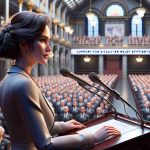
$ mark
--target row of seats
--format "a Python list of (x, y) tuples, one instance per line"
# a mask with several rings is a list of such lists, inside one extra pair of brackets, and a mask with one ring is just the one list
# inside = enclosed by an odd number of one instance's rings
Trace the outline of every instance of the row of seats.
[(149, 45), (150, 41), (150, 36), (149, 35), (145, 35), (141, 37), (135, 36), (129, 36), (128, 39), (128, 44), (130, 44), (133, 45), (131, 44), (136, 45)]
[[(109, 100), (109, 95), (97, 89), (102, 89), (98, 84), (94, 84), (88, 77), (87, 75), (79, 75), (82, 79), (86, 81), (94, 87), (90, 88), (93, 92), (97, 92), (101, 97), (96, 96), (96, 95), (89, 92), (83, 88), (79, 86), (77, 82), (72, 79), (59, 75), (57, 76), (50, 76), (36, 77), (35, 79), (42, 92), (49, 101), (53, 106), (55, 110), (56, 116), (56, 120), (65, 121), (72, 119), (75, 119), (81, 122), (84, 122), (89, 120), (90, 119), (95, 118), (99, 116), (99, 117), (105, 113), (111, 110), (111, 108), (108, 102), (103, 99), (105, 99)], [(103, 82), (110, 87), (114, 87), (115, 83), (117, 79), (117, 75), (111, 74), (107, 75), (101, 75), (100, 78), (102, 82)]]
[(144, 119), (150, 121), (150, 75), (148, 75), (150, 74), (146, 75), (138, 74), (140, 75), (134, 74), (130, 74), (129, 77), (129, 79), (131, 83), (133, 90), (134, 94), (135, 93), (137, 105), (142, 114)]
[(72, 39), (72, 44), (81, 45), (97, 45), (101, 44), (110, 45), (127, 44), (132, 45), (149, 45), (150, 41), (150, 37), (149, 35), (145, 35), (141, 37), (135, 36), (130, 36), (126, 37), (120, 36), (109, 36), (103, 37), (99, 35), (96, 37), (89, 37), (84, 35), (82, 36), (74, 36)]

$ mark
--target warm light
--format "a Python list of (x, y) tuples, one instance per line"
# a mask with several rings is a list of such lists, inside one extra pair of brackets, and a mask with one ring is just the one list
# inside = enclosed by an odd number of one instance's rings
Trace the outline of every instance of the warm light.
[(91, 58), (87, 56), (85, 58), (84, 56), (84, 60), (86, 63), (90, 62)]
[(126, 48), (127, 46), (128, 48), (128, 44), (123, 44), (122, 47)]
[(139, 8), (138, 7), (136, 11), (138, 15), (138, 16), (142, 18), (144, 15), (146, 11), (146, 9), (142, 7)]
[(73, 34), (74, 30), (70, 28), (69, 33), (71, 36)]
[(136, 59), (137, 62), (140, 63), (144, 60), (143, 59), (141, 56), (138, 56)]
[(104, 47), (104, 45), (105, 44), (101, 43), (99, 45), (100, 48)]
[(89, 21), (93, 20), (93, 19), (95, 15), (95, 14), (91, 12), (91, 0), (90, 1), (90, 8), (88, 13), (86, 13), (86, 17), (87, 17)]
[(64, 27), (66, 32), (68, 33), (70, 30), (70, 26), (66, 26)]
[(147, 10), (143, 7), (142, 6), (142, 0), (140, 0), (140, 7), (136, 9), (136, 11), (138, 15), (138, 16), (142, 18), (144, 15), (146, 11)]
[(89, 21), (93, 20), (94, 16), (95, 16), (94, 13), (90, 12), (88, 12), (87, 14), (86, 12), (86, 17), (87, 17)]

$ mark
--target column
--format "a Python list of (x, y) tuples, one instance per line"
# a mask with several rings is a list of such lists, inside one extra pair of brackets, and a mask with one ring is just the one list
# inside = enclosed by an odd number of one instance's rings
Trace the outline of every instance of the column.
[(70, 60), (70, 55), (69, 51), (71, 51), (69, 49), (65, 49), (65, 67), (69, 69), (72, 67), (70, 67), (71, 65), (70, 66), (71, 61), (70, 63), (71, 58)]
[(61, 42), (63, 45), (64, 39), (63, 34), (64, 36), (64, 30), (63, 32), (64, 28), (64, 23), (60, 23), (59, 25), (60, 29), (60, 36)]
[(56, 19), (53, 19), (54, 27), (54, 35), (53, 40), (57, 42), (59, 38), (58, 35), (57, 31), (58, 32), (57, 30), (59, 29), (57, 27), (59, 23), (58, 19), (54, 18)]
[(59, 68), (64, 68), (65, 66), (65, 51), (64, 47), (61, 47), (60, 50), (60, 56), (59, 57), (60, 61)]
[[(54, 73), (54, 62), (53, 64), (54, 60), (54, 56), (50, 58), (49, 57), (48, 66), (48, 73), (49, 75), (53, 75)], [(54, 55), (53, 45), (55, 45), (53, 44), (55, 43), (51, 42), (51, 48)]]
[(58, 9), (58, 17), (60, 21), (61, 19), (61, 14), (62, 2), (61, 2)]
[(70, 70), (73, 72), (75, 72), (75, 65), (74, 60), (75, 62), (74, 58), (75, 59), (74, 57), (76, 56), (72, 55), (71, 56), (71, 63)]
[(98, 69), (99, 74), (102, 75), (104, 72), (104, 56), (100, 55), (98, 57), (99, 60)]
[(122, 57), (122, 76), (123, 78), (127, 78), (127, 57), (128, 56), (124, 55)]
[(33, 68), (31, 74), (34, 76), (38, 76), (38, 64), (36, 64)]
[(50, 59), (49, 57), (48, 64), (48, 75), (53, 75), (54, 74), (53, 63), (53, 57), (51, 57)]
[(27, 5), (28, 11), (32, 11), (32, 10), (34, 6), (34, 4), (32, 0), (27, 0)]
[(22, 12), (23, 0), (18, 0), (19, 10), (19, 12)]
[(53, 73), (54, 71), (54, 75), (57, 75), (59, 72), (59, 50), (57, 46), (54, 46), (54, 56), (53, 61), (54, 69)]
[(55, 14), (56, 4), (56, 0), (53, 0), (52, 5), (53, 8), (52, 9), (53, 11), (52, 18), (55, 18)]
[(38, 74), (39, 76), (43, 76), (48, 75), (48, 64), (43, 64), (45, 65), (41, 64), (38, 64)]
[[(3, 64), (3, 77), (5, 75), (7, 71), (10, 66), (11, 61), (9, 59), (5, 59), (2, 64)], [(5, 0), (5, 22), (8, 22), (9, 18), (9, 0)]]

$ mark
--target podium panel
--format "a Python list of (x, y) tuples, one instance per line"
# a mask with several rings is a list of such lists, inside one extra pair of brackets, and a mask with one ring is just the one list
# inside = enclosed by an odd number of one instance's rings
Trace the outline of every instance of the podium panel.
[[(132, 119), (124, 115), (119, 113), (116, 116), (115, 114), (110, 112), (111, 113), (108, 113), (104, 116), (100, 118), (92, 120), (86, 123), (85, 124), (86, 128), (106, 122), (109, 122), (109, 120), (116, 120), (118, 123), (118, 121), (123, 124), (126, 124), (128, 128), (129, 125), (132, 129), (133, 130), (127, 130), (126, 132), (122, 132), (122, 133), (120, 136), (111, 138), (111, 139), (106, 140), (98, 144), (96, 144), (92, 150), (101, 150), (105, 149), (110, 150), (146, 150), (150, 150), (150, 123), (146, 122), (145, 124), (141, 126), (140, 122), (139, 122), (134, 118), (132, 118)], [(80, 131), (76, 130), (74, 130), (74, 131), (67, 133), (70, 134), (74, 134)], [(111, 124), (110, 125), (111, 127)]]

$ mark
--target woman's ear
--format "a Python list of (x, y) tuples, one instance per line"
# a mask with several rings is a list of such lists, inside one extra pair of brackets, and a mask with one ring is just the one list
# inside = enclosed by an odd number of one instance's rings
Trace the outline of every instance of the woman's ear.
[(19, 44), (19, 47), (22, 53), (24, 53), (28, 51), (28, 46), (27, 41), (23, 40), (21, 40)]

